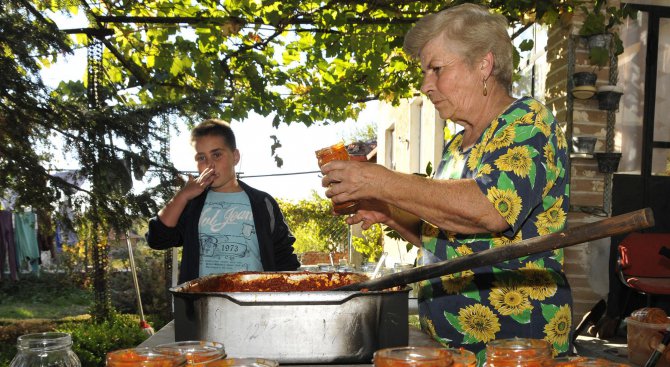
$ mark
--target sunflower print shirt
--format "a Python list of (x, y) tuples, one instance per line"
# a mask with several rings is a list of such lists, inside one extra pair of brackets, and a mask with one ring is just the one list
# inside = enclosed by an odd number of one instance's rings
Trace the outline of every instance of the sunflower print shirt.
[[(435, 179), (449, 179), (470, 178), (475, 180), (482, 191), (511, 226), (503, 233), (485, 233), (473, 235), (462, 235), (442, 230), (426, 222), (421, 227), (422, 246), (418, 260), (418, 264), (429, 264), (500, 246), (512, 246), (518, 241), (559, 231), (565, 227), (568, 208), (569, 188), (567, 146), (566, 139), (555, 118), (547, 108), (535, 99), (525, 97), (517, 100), (487, 128), (474, 146), (468, 151), (461, 150), (462, 132), (458, 134), (445, 146), (441, 161), (436, 171)], [(461, 347), (476, 352), (480, 366), (485, 359), (485, 346), (490, 340), (516, 337), (544, 339), (552, 344), (555, 357), (568, 353), (571, 338), (572, 300), (570, 289), (562, 270), (564, 250), (555, 250), (428, 280), (419, 283), (419, 314), (422, 328), (440, 342), (451, 347)]]

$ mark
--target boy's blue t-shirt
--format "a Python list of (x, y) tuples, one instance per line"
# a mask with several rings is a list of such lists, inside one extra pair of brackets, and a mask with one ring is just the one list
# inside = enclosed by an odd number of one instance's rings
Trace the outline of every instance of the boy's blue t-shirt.
[(199, 220), (200, 266), (200, 276), (211, 274), (245, 271), (263, 271), (261, 260), (258, 241), (249, 198), (245, 191), (230, 193), (224, 193), (209, 191)]

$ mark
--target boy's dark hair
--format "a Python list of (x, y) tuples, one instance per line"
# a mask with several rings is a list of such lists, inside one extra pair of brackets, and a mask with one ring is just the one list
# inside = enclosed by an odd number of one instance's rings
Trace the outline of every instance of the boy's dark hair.
[(194, 142), (198, 138), (205, 136), (219, 136), (223, 137), (225, 144), (232, 150), (236, 150), (236, 139), (233, 131), (228, 122), (218, 119), (206, 119), (191, 130), (191, 142)]

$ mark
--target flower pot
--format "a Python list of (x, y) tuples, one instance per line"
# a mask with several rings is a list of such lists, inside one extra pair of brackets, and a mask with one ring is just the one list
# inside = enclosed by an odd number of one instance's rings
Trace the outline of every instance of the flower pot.
[(590, 49), (597, 48), (601, 48), (608, 49), (609, 47), (612, 36), (610, 33), (601, 33), (599, 34), (594, 34), (587, 36), (587, 44)]
[(597, 78), (597, 74), (590, 72), (578, 72), (573, 74), (572, 79), (575, 87), (586, 86), (595, 86)]
[(617, 171), (619, 163), (622, 153), (618, 152), (599, 152), (594, 154), (597, 160), (599, 172), (604, 173), (612, 173)]
[(594, 86), (584, 85), (582, 86), (577, 86), (572, 89), (572, 94), (574, 98), (581, 99), (589, 99), (593, 97), (597, 91), (596, 87)]
[(578, 153), (593, 154), (597, 140), (597, 138), (592, 136), (577, 136), (573, 138), (573, 152)]
[(614, 110), (618, 109), (620, 98), (623, 93), (622, 87), (609, 85), (599, 87), (597, 95), (599, 109), (604, 110)]

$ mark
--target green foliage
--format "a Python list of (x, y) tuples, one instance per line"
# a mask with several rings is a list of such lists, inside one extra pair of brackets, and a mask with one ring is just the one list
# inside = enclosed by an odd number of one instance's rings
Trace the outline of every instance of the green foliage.
[(361, 142), (376, 141), (377, 139), (377, 127), (375, 123), (370, 122), (370, 123), (356, 127), (354, 131), (350, 132), (347, 136), (343, 136), (343, 140), (347, 142), (354, 142), (363, 141)]
[(607, 6), (607, 0), (596, 0), (591, 10), (585, 5), (581, 5), (580, 8), (585, 15), (584, 21), (579, 31), (580, 36), (591, 37), (606, 34), (611, 34), (611, 41), (609, 38), (606, 45), (591, 46), (589, 50), (589, 60), (592, 65), (600, 68), (606, 65), (609, 61), (610, 49), (612, 49), (614, 55), (619, 55), (623, 53), (623, 43), (614, 27), (621, 25), (625, 19), (629, 17), (635, 19), (637, 14), (634, 8), (625, 3), (621, 7)]
[(346, 244), (348, 233), (348, 226), (341, 216), (333, 216), (331, 202), (329, 199), (322, 198), (314, 191), (310, 199), (304, 199), (297, 202), (293, 202), (282, 200), (278, 200), (279, 205), (285, 217), (287, 224), (296, 238), (294, 248), (296, 253), (303, 253), (308, 251), (329, 252), (341, 248)]
[(382, 235), (383, 233), (381, 225), (375, 224), (366, 230), (362, 231), (362, 237), (354, 236), (352, 238), (352, 244), (356, 251), (363, 255), (366, 260), (372, 262), (378, 261), (383, 251)]
[[(0, 114), (0, 191), (10, 190), (18, 194), (18, 205), (29, 205), (47, 212), (64, 202), (94, 213), (83, 213), (112, 228), (127, 229), (134, 219), (155, 213), (161, 203), (172, 195), (177, 173), (163, 148), (170, 130), (211, 116), (242, 121), (253, 111), (263, 116), (273, 116), (274, 124), (333, 122), (355, 119), (367, 101), (380, 100), (395, 104), (414, 93), (421, 76), (417, 65), (401, 51), (404, 34), (418, 18), (445, 8), (443, 1), (370, 1), (326, 3), (295, 0), (281, 2), (231, 1), (222, 6), (212, 2), (175, 0), (109, 2), (96, 8), (62, 1), (54, 2), (10, 0), (3, 3), (5, 16), (0, 20), (1, 46), (5, 57), (0, 58), (0, 96)], [(91, 72), (101, 78), (82, 81), (65, 81), (53, 91), (42, 84), (38, 72), (77, 47), (93, 47), (95, 39), (79, 33), (67, 39), (49, 18), (54, 13), (83, 14), (104, 41), (100, 61), (92, 57)], [(532, 22), (551, 23), (572, 10), (575, 0), (554, 0), (538, 2), (488, 1), (483, 2), (508, 18), (511, 27)], [(62, 151), (67, 162), (75, 161), (81, 168), (80, 176), (92, 185), (71, 184), (53, 174), (53, 152)], [(129, 175), (159, 183), (143, 192), (129, 191)], [(118, 16), (163, 17), (163, 22), (119, 21)], [(184, 18), (177, 24), (172, 17)], [(277, 165), (284, 163), (276, 155)], [(105, 70), (95, 70), (100, 63)], [(79, 72), (87, 77), (87, 69)]]
[(610, 57), (609, 48), (596, 46), (589, 49), (589, 54), (588, 58), (591, 65), (601, 68), (605, 66), (609, 63)]
[(113, 350), (135, 347), (146, 339), (148, 335), (143, 332), (139, 325), (139, 319), (133, 315), (125, 315), (113, 313), (108, 320), (98, 323), (89, 320), (82, 322), (76, 322), (66, 323), (57, 327), (57, 331), (64, 332), (71, 334), (73, 342), (73, 350), (79, 358), (83, 367), (91, 367), (104, 366), (106, 353)]

